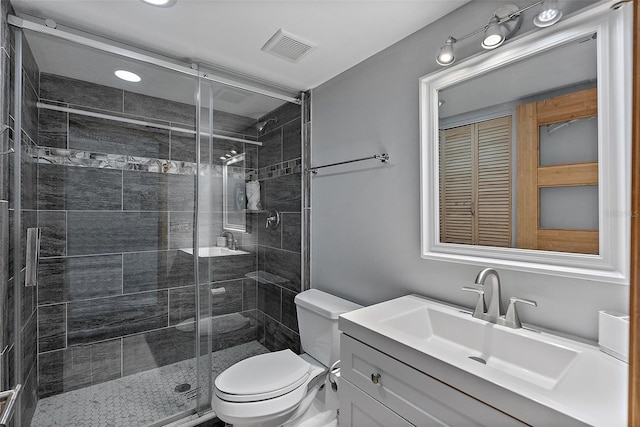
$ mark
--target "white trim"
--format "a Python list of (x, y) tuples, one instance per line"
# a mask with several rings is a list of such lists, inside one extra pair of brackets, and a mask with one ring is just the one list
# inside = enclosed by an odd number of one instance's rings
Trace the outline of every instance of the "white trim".
[(162, 67), (177, 72), (215, 82), (293, 103), (300, 105), (300, 99), (286, 94), (274, 87), (263, 88), (249, 83), (245, 83), (229, 78), (223, 77), (211, 70), (199, 67), (192, 68), (169, 58), (149, 54), (116, 45), (115, 42), (98, 40), (96, 36), (87, 36), (51, 27), (13, 15), (8, 15), (8, 24), (20, 28), (55, 37), (85, 46), (128, 58)]
[[(553, 27), (524, 36), (497, 50), (475, 56), (460, 64), (420, 78), (421, 158), (421, 257), (428, 259), (494, 266), (517, 270), (622, 284), (629, 284), (630, 209), (631, 90), (632, 26), (632, 6), (628, 2), (616, 11), (609, 10), (617, 1), (608, 1), (563, 21)], [(438, 186), (438, 91), (447, 87), (543, 52), (595, 32), (598, 32), (598, 96), (600, 239), (599, 255), (592, 255), (440, 243), (439, 238), (439, 213)]]

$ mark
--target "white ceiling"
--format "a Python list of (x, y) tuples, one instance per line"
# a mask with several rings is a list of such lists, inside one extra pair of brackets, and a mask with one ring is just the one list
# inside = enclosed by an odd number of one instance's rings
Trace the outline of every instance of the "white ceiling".
[[(178, 0), (175, 6), (168, 8), (152, 7), (138, 0), (11, 0), (17, 12), (54, 20), (59, 24), (125, 43), (181, 60), (214, 65), (297, 91), (315, 87), (461, 6), (471, 0), (278, 0)], [(261, 48), (279, 28), (318, 44), (317, 48), (295, 64), (263, 52)]]

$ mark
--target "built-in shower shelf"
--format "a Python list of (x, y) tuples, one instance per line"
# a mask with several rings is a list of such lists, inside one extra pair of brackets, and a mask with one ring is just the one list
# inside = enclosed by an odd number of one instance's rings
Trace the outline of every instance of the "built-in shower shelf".
[(262, 284), (268, 283), (269, 284), (279, 284), (281, 285), (285, 283), (290, 282), (290, 280), (280, 276), (267, 272), (263, 270), (258, 270), (258, 271), (246, 273), (245, 277), (252, 279)]

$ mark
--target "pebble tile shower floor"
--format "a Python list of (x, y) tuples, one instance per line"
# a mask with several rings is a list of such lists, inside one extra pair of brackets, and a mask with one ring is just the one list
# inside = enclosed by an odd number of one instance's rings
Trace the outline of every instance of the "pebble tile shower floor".
[[(176, 391), (176, 386), (187, 383), (192, 385), (191, 391), (195, 388), (195, 359), (190, 359), (137, 374), (39, 400), (31, 427), (141, 427), (152, 424), (193, 407), (194, 401), (188, 398), (193, 394), (188, 391)], [(269, 351), (256, 341), (244, 344), (213, 353), (212, 375), (214, 379), (223, 371), (237, 362), (246, 358)]]

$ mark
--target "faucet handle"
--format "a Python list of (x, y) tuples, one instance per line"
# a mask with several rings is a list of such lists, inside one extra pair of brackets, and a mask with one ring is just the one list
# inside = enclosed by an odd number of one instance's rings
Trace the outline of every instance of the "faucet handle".
[(537, 303), (536, 301), (520, 298), (515, 297), (511, 297), (509, 305), (505, 316), (502, 323), (504, 325), (516, 329), (521, 328), (522, 326), (517, 313), (516, 304), (521, 303), (537, 307)]
[(478, 294), (478, 299), (475, 307), (472, 316), (476, 318), (483, 319), (487, 309), (484, 296), (485, 292), (483, 286), (463, 286), (461, 289), (462, 291), (471, 292)]

